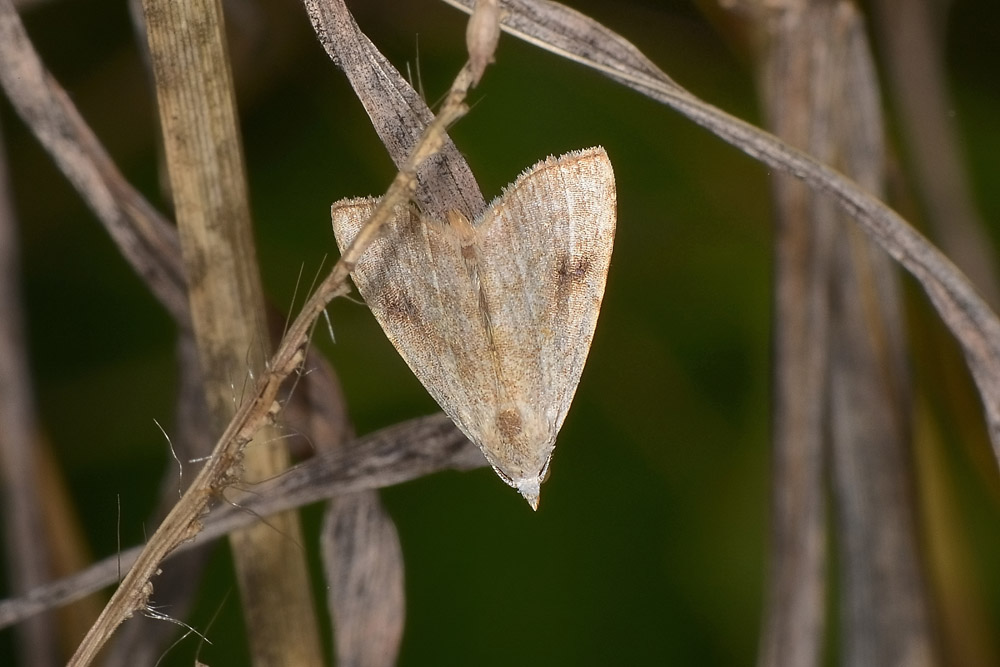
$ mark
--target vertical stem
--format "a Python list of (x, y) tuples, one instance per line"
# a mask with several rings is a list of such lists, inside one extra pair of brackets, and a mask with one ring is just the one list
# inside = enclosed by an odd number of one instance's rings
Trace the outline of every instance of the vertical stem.
[[(270, 346), (264, 322), (264, 302), (253, 242), (242, 153), (220, 2), (216, 0), (143, 0), (167, 161), (190, 290), (190, 303), (199, 357), (204, 372), (206, 396), (215, 434), (220, 434), (263, 371)], [(308, 577), (297, 516), (289, 512), (231, 537), (252, 655), (256, 665), (321, 665), (321, 650)], [(246, 479), (251, 482), (274, 476), (287, 467), (287, 452), (273, 443), (275, 434), (266, 428), (246, 451), (242, 467)]]
[[(904, 336), (898, 285), (888, 258), (843, 217), (831, 202), (783, 175), (776, 180), (775, 457), (771, 582), (759, 664), (821, 664), (825, 621), (824, 479), (831, 481), (840, 559), (841, 645), (845, 664), (933, 665), (935, 650), (915, 516)], [(882, 119), (879, 92), (861, 15), (851, 1), (804, 0), (787, 4), (779, 15), (763, 10), (759, 27), (766, 36), (762, 87), (770, 125), (781, 138), (840, 168), (871, 192), (880, 192), (883, 169)]]
[[(820, 665), (828, 622), (826, 617), (827, 529), (824, 476), (826, 406), (829, 365), (828, 337), (830, 264), (837, 224), (833, 212), (817, 207), (813, 191), (798, 179), (776, 174), (772, 186), (775, 210), (774, 261), (773, 365), (772, 504), (768, 587), (758, 666)], [(755, 27), (768, 36), (760, 59), (759, 86), (771, 130), (791, 143), (807, 144), (817, 125), (810, 81), (816, 76), (814, 62), (803, 56), (813, 36), (807, 10), (791, 10), (771, 24), (764, 18)]]

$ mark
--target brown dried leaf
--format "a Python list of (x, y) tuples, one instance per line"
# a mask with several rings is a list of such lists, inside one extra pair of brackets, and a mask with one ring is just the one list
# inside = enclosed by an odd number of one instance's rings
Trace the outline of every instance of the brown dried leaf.
[[(360, 30), (341, 0), (305, 0), (304, 4), (321, 43), (335, 63), (342, 68), (371, 119), (375, 129), (397, 167), (402, 168), (424, 130), (432, 120), (433, 114), (417, 93)], [(485, 203), (475, 178), (463, 157), (451, 140), (447, 137), (438, 154), (428, 159), (418, 171), (418, 183), (414, 197), (426, 213), (442, 217), (450, 210), (457, 210), (472, 219), (484, 209)]]
[(405, 620), (404, 572), (403, 555), (397, 531), (392, 520), (382, 507), (376, 490), (338, 496), (325, 516), (321, 534), (321, 550), (328, 586), (328, 603), (333, 621), (337, 664), (355, 667), (388, 667), (395, 665)]
[[(328, 586), (327, 600), (333, 623), (337, 665), (395, 665), (405, 617), (404, 566), (399, 540), (393, 520), (382, 508), (377, 489), (339, 495), (329, 503), (320, 532), (322, 563)], [(335, 452), (355, 445), (342, 391), (331, 366), (319, 355), (311, 353), (307, 359), (308, 374), (303, 375), (283, 414), (292, 430), (304, 432), (318, 453)]]

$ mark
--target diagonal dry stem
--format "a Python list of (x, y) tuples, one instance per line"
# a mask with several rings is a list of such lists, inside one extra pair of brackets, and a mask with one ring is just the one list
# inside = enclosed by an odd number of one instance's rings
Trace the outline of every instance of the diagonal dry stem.
[[(233, 376), (245, 368), (250, 378), (261, 372), (272, 345), (266, 323), (266, 308), (254, 239), (233, 81), (221, 3), (211, 0), (142, 0), (143, 17), (169, 181), (180, 236), (182, 256), (190, 284), (188, 296), (211, 434), (219, 433), (234, 413)], [(270, 667), (288, 662), (308, 667), (318, 667), (324, 661), (305, 554), (295, 546), (303, 540), (298, 514), (290, 512), (273, 517), (269, 526), (256, 525), (228, 536), (253, 666)], [(234, 478), (257, 480), (278, 475), (289, 466), (289, 453), (284, 447), (256, 447), (241, 453), (238, 469), (229, 471)], [(266, 425), (259, 436), (265, 443), (279, 436), (275, 428)]]
[(282, 407), (275, 401), (283, 380), (300, 367), (313, 325), (330, 301), (346, 292), (345, 281), (361, 254), (396, 207), (407, 202), (415, 189), (417, 169), (440, 148), (448, 127), (468, 111), (464, 101), (472, 80), (471, 70), (466, 65), (458, 74), (440, 112), (428, 126), (407, 162), (394, 179), (369, 222), (302, 308), (256, 384), (253, 397), (241, 406), (214, 448), (212, 457), (154, 534), (84, 639), (70, 663), (74, 666), (88, 665), (118, 625), (132, 614), (146, 607), (151, 590), (151, 580), (163, 559), (181, 543), (194, 537), (200, 530), (199, 518), (207, 507), (210, 499), (230, 482), (242, 449), (262, 426), (272, 420)]
[[(205, 543), (274, 513), (346, 494), (394, 485), (444, 470), (470, 470), (488, 465), (480, 451), (462, 434), (448, 417), (441, 413), (397, 424), (349, 442), (341, 449), (320, 454), (290, 469), (280, 476), (253, 488), (257, 492), (238, 505), (220, 504), (203, 520), (204, 525), (196, 540), (180, 543), (169, 557), (197, 548)], [(50, 582), (29, 592), (23, 597), (0, 601), (0, 628), (8, 627), (45, 610), (67, 604), (115, 582), (121, 569), (131, 568), (144, 548), (137, 546), (102, 560), (66, 578)]]

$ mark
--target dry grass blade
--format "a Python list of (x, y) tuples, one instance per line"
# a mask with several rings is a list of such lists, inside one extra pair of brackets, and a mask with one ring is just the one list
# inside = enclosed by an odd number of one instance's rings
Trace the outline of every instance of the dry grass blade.
[[(401, 423), (360, 438), (341, 449), (319, 455), (289, 470), (278, 478), (256, 486), (257, 495), (245, 505), (245, 509), (264, 515), (342, 494), (391, 486), (444, 470), (471, 470), (488, 465), (481, 453), (454, 425), (445, 415), (439, 413)], [(233, 529), (227, 522), (246, 521), (244, 508), (220, 508), (218, 530)], [(210, 537), (215, 532), (215, 514), (207, 523), (213, 527), (205, 530)]]
[[(972, 147), (958, 129), (965, 124), (961, 114), (956, 115), (957, 85), (947, 79), (955, 47), (945, 39), (956, 5), (928, 0), (878, 0), (869, 5), (874, 38), (881, 51), (884, 81), (890, 97), (903, 150), (900, 159), (905, 165), (907, 202), (919, 209), (929, 235), (963, 271), (994, 309), (1000, 308), (1000, 280), (995, 241), (976, 201), (974, 181), (968, 167)], [(919, 478), (926, 498), (923, 509), (926, 533), (931, 536), (926, 559), (933, 572), (941, 651), (954, 665), (1000, 665), (986, 613), (974, 611), (983, 606), (981, 598), (989, 588), (973, 582), (974, 568), (956, 564), (969, 540), (952, 532), (965, 522), (948, 503), (932, 495), (936, 485), (927, 478), (947, 475), (947, 467), (938, 460), (936, 465), (921, 464)], [(941, 373), (955, 365), (953, 355), (935, 355), (935, 376), (920, 388), (920, 398), (945, 404), (947, 413), (964, 412), (972, 394), (940, 382)], [(977, 443), (979, 426), (975, 420), (963, 419), (962, 443)], [(937, 336), (923, 352), (948, 344)]]
[[(4, 145), (0, 134), (0, 313), (4, 313), (0, 320), (0, 493), (4, 534), (4, 554), (10, 581), (16, 594), (22, 594), (53, 577), (47, 540), (39, 538), (46, 534), (40, 495), (37, 491), (41, 468), (35, 443), (38, 437), (36, 410), (29, 368), (20, 291), (20, 263), (14, 211), (11, 200)], [(17, 629), (18, 650), (24, 664), (45, 666), (59, 664), (58, 644), (50, 640), (56, 635), (54, 615), (48, 614), (33, 619)]]
[[(634, 46), (596, 22), (557, 3), (540, 0), (512, 0), (503, 4), (502, 22), (504, 29), (541, 47), (599, 71), (650, 98), (662, 102), (768, 166), (794, 176), (832, 198), (840, 208), (851, 216), (882, 248), (918, 280), (942, 318), (961, 345), (982, 399), (995, 456), (1000, 462), (1000, 321), (968, 280), (950, 260), (892, 209), (834, 169), (763, 131), (691, 95), (654, 66)], [(444, 0), (466, 11), (471, 11), (472, 0)]]
[[(503, 0), (501, 7), (501, 19), (502, 29), (523, 40), (567, 58), (589, 66), (596, 66), (610, 75), (617, 72), (626, 77), (640, 75), (681, 90), (673, 81), (626, 39), (589, 17), (559, 3), (533, 0)], [(449, 4), (470, 13), (474, 7), (476, 0), (443, 0)]]
[[(178, 243), (172, 229), (124, 182), (66, 97), (42, 67), (8, 1), (0, 4), (0, 50), (0, 79), (18, 110), (81, 192), (158, 296), (184, 328), (189, 328), (184, 283), (180, 277)], [(273, 415), (274, 401), (282, 380), (297, 368), (312, 324), (327, 302), (339, 293), (352, 261), (351, 254), (339, 265), (310, 302), (271, 362), (272, 373), (263, 374), (257, 400), (246, 402), (223, 439), (222, 454), (204, 469), (193, 490), (175, 509), (138, 568), (123, 585), (114, 611), (106, 613), (92, 631), (106, 637), (124, 617), (143, 607), (148, 590), (144, 583), (156, 570), (156, 563), (198, 528), (192, 522), (215, 490), (223, 484), (241, 446)], [(438, 133), (462, 113), (461, 103), (452, 104), (406, 166), (406, 171), (394, 183), (381, 216), (385, 216), (394, 204), (405, 200), (412, 187), (416, 166), (436, 150)], [(355, 244), (354, 257), (365, 245), (364, 237)]]
[[(767, 587), (758, 663), (763, 666), (785, 664), (816, 665), (823, 648), (826, 627), (827, 517), (824, 464), (828, 409), (830, 292), (832, 252), (840, 222), (828, 202), (817, 202), (806, 185), (783, 174), (774, 177), (772, 188), (775, 207), (774, 272), (774, 377), (770, 543)], [(822, 122), (815, 118), (817, 90), (811, 85), (817, 64), (796, 59), (800, 38), (804, 39), (808, 20), (769, 21), (765, 15), (758, 30), (771, 28), (760, 64), (759, 85), (768, 123), (777, 134), (798, 145), (810, 145)], [(828, 138), (819, 136), (816, 144)]]
[(884, 54), (886, 82), (897, 102), (894, 107), (911, 153), (910, 159), (916, 184), (915, 191), (923, 206), (934, 237), (948, 255), (970, 278), (993, 308), (1000, 307), (1000, 273), (996, 264), (995, 247), (975, 204), (969, 177), (965, 172), (954, 117), (954, 106), (947, 89), (945, 69), (947, 58), (942, 40), (944, 17), (948, 7), (930, 0), (879, 0), (870, 4), (875, 32)]
[[(890, 261), (825, 197), (819, 196), (800, 182), (781, 173), (776, 179), (776, 251), (774, 499), (769, 594), (760, 658), (761, 665), (816, 664), (822, 654), (826, 621), (826, 480), (832, 480), (842, 576), (843, 642), (849, 664), (920, 664), (932, 654), (927, 592), (921, 569), (915, 519), (905, 355), (898, 284)], [(768, 38), (762, 61), (762, 92), (771, 125), (782, 138), (843, 169), (871, 193), (880, 193), (884, 166), (880, 96), (860, 14), (850, 4), (800, 4), (777, 19), (769, 9), (756, 7), (757, 29)], [(837, 101), (851, 99), (849, 110)]]
[(396, 664), (405, 619), (404, 574), (402, 550), (395, 525), (383, 508), (376, 492), (364, 492), (337, 497), (325, 516), (321, 534), (321, 549), (328, 586), (328, 604), (333, 621), (337, 664), (361, 667), (389, 667)]
[(97, 216), (130, 264), (182, 328), (188, 328), (190, 319), (177, 235), (172, 227), (122, 176), (63, 90), (43, 67), (10, 0), (0, 0), (0, 82), (16, 110)]
[[(487, 465), (481, 453), (444, 414), (437, 414), (404, 422), (362, 437), (340, 449), (322, 454), (290, 469), (278, 478), (256, 486), (254, 495), (240, 506), (222, 504), (204, 518), (204, 525), (196, 540), (186, 541), (178, 545), (175, 553), (182, 553), (275, 513), (338, 496), (398, 484), (445, 470), (473, 470)], [(8, 627), (44, 610), (65, 604), (115, 582), (120, 568), (133, 570), (144, 547), (139, 546), (110, 557), (77, 574), (33, 590), (26, 597), (0, 601), (0, 628)]]
[(86, 665), (118, 625), (136, 611), (145, 608), (151, 591), (150, 582), (162, 560), (179, 545), (195, 536), (200, 530), (198, 519), (213, 494), (226, 486), (242, 449), (265, 424), (271, 422), (282, 407), (275, 402), (284, 379), (301, 367), (312, 327), (331, 299), (344, 293), (345, 280), (358, 258), (396, 207), (407, 200), (416, 187), (417, 169), (442, 146), (445, 129), (466, 112), (464, 99), (471, 82), (471, 74), (467, 67), (460, 71), (440, 112), (429, 125), (404, 166), (394, 179), (368, 224), (357, 236), (330, 273), (317, 287), (287, 331), (250, 396), (241, 406), (216, 444), (212, 456), (186, 493), (156, 531), (85, 639), (87, 648), (73, 664)]
[[(435, 116), (420, 96), (360, 30), (342, 0), (305, 0), (305, 6), (321, 43), (334, 62), (344, 71), (370, 118), (376, 131), (396, 165), (402, 168), (420, 137)], [(443, 218), (448, 210), (458, 210), (472, 220), (486, 205), (470, 168), (450, 138), (445, 135), (438, 152), (417, 172), (417, 186), (414, 197), (424, 211)], [(471, 77), (466, 86), (472, 83)]]
[[(143, 8), (164, 148), (185, 268), (191, 282), (189, 301), (208, 409), (210, 433), (220, 433), (232, 417), (240, 398), (233, 390), (234, 379), (262, 374), (271, 347), (263, 289), (255, 247), (236, 104), (221, 4), (212, 0), (143, 0)], [(306, 558), (300, 547), (301, 527), (297, 513), (289, 512), (273, 517), (268, 525), (255, 525), (229, 536), (252, 662), (259, 667), (292, 663), (307, 666), (322, 664), (322, 650)], [(262, 480), (278, 474), (290, 465), (286, 447), (260, 446), (243, 451), (236, 466), (227, 470), (232, 479)], [(269, 425), (261, 429), (261, 441), (274, 442), (281, 432)], [(79, 654), (82, 658), (95, 643), (83, 643)]]

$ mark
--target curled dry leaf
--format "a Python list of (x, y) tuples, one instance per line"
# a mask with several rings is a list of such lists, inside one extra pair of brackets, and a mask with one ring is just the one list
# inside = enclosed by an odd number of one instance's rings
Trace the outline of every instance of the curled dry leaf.
[(337, 664), (370, 667), (390, 667), (396, 664), (405, 621), (405, 608), (403, 554), (396, 527), (381, 505), (377, 491), (364, 491), (335, 498), (324, 519), (321, 535), (321, 550), (328, 586), (328, 604), (334, 624)]

